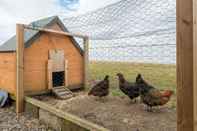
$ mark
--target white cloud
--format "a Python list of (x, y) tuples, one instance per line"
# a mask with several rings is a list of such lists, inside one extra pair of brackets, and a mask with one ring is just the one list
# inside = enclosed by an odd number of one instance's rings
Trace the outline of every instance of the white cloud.
[(67, 17), (71, 16), (75, 16), (86, 13), (90, 11), (93, 11), (106, 6), (114, 3), (119, 1), (121, 0), (80, 0), (79, 7), (77, 11), (68, 13), (69, 14), (64, 14), (64, 16), (69, 16)]
[(80, 2), (79, 9), (75, 12), (68, 13), (68, 12), (59, 5), (58, 0), (0, 0), (0, 44), (7, 40), (10, 37), (15, 34), (15, 24), (18, 23), (30, 23), (30, 22), (40, 18), (54, 15), (58, 15), (62, 16), (62, 14), (74, 15), (78, 15), (90, 11), (95, 10), (102, 7), (118, 1), (119, 0), (80, 0)]

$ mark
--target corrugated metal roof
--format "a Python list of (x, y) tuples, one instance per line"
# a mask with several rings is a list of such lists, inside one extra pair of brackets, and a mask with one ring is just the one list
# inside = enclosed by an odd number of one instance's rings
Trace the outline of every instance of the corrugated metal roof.
[[(50, 17), (38, 20), (31, 23), (30, 24), (30, 25), (38, 27), (43, 27), (43, 28), (51, 25), (55, 23), (56, 23), (64, 30), (62, 31), (68, 32), (68, 31), (64, 25), (61, 21), (58, 16), (53, 16), (51, 17)], [(31, 30), (26, 30), (25, 28), (24, 35), (24, 39), (25, 47), (27, 47), (31, 45), (32, 41), (39, 37), (40, 35), (39, 31)], [(16, 51), (16, 35), (12, 37), (2, 45), (0, 47), (0, 52), (3, 52)], [(82, 55), (83, 50), (81, 48), (78, 44), (73, 37), (70, 37), (73, 43), (79, 50)]]

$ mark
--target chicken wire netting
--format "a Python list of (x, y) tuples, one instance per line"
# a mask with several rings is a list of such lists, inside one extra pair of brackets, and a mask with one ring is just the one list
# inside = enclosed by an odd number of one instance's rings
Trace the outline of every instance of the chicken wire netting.
[(63, 20), (70, 32), (78, 32), (90, 36), (90, 46), (89, 50), (90, 68), (90, 81), (94, 80), (101, 79), (107, 74), (111, 76), (111, 84), (115, 89), (117, 86), (116, 73), (121, 72), (124, 74), (129, 81), (134, 81), (137, 74), (140, 73), (151, 83), (161, 88), (171, 88), (175, 89), (176, 61), (176, 0), (123, 0), (95, 11), (74, 17), (64, 18)]

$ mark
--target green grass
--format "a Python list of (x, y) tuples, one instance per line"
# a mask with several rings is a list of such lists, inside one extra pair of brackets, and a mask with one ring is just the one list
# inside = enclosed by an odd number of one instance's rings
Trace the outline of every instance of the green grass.
[[(91, 62), (90, 67), (90, 79), (93, 80), (102, 80), (106, 74), (110, 76), (110, 84), (111, 94), (115, 96), (121, 96), (125, 95), (118, 89), (118, 81), (116, 75), (119, 72), (123, 73), (126, 79), (131, 82), (134, 82), (136, 77), (138, 73), (141, 73), (145, 80), (147, 81), (154, 86), (159, 89), (170, 89), (174, 91), (176, 94), (176, 66), (174, 65), (154, 64), (145, 64), (137, 63), (119, 62), (100, 62)], [(176, 100), (174, 100), (172, 105), (176, 104)]]

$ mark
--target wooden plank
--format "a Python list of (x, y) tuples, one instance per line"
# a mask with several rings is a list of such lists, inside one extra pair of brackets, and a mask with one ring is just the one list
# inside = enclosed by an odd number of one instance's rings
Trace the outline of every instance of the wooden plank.
[(59, 50), (49, 50), (49, 59), (51, 59), (53, 61), (52, 66), (52, 71), (55, 72), (64, 71), (65, 69), (64, 63), (65, 65), (64, 60), (65, 60), (64, 57), (64, 50), (57, 49)]
[(51, 113), (59, 117), (71, 122), (80, 126), (89, 130), (94, 131), (109, 131), (109, 130), (103, 127), (97, 125), (88, 121), (82, 119), (69, 113), (61, 111), (61, 110), (54, 108), (54, 107), (47, 104), (38, 100), (28, 97), (25, 97), (26, 102), (27, 102), (38, 107)]
[(29, 116), (30, 115), (31, 117), (38, 118), (39, 118), (39, 107), (37, 107), (31, 104), (26, 102), (25, 105), (25, 112), (27, 112)]
[(51, 90), (45, 90), (41, 91), (25, 91), (26, 96), (31, 96), (44, 95), (52, 93), (51, 92)]
[(23, 23), (24, 28), (33, 30), (37, 30), (43, 32), (49, 32), (50, 33), (63, 35), (77, 37), (81, 38), (85, 38), (88, 37), (84, 35), (77, 33), (79, 34), (75, 33), (72, 33), (60, 31), (55, 30), (51, 29), (42, 28), (38, 27), (34, 27), (29, 25), (24, 25)]
[(84, 39), (84, 88), (87, 88), (88, 87), (88, 83), (89, 71), (89, 38), (87, 37), (85, 38)]
[(48, 66), (47, 71), (47, 78), (48, 88), (49, 90), (52, 89), (53, 85), (52, 84), (52, 65), (53, 61), (52, 60), (48, 60), (47, 68)]
[(62, 130), (65, 131), (91, 131), (85, 128), (83, 128), (75, 124), (74, 124), (71, 122), (64, 119), (63, 118), (61, 122), (62, 128)]
[(49, 50), (49, 59), (51, 59), (55, 61), (64, 60), (64, 50), (60, 49), (51, 49), (53, 50)]
[(17, 77), (16, 84), (16, 110), (17, 114), (23, 112), (24, 110), (24, 96), (23, 77), (24, 63), (23, 59), (24, 47), (24, 29), (23, 25), (19, 24), (17, 24), (16, 27), (16, 38), (17, 42), (16, 45), (17, 43), (16, 53), (17, 65), (16, 69), (17, 71), (16, 76), (17, 74), (16, 79)]
[(196, 28), (193, 19), (194, 18), (193, 14), (196, 9), (197, 6), (193, 6), (193, 0), (177, 0), (177, 130), (180, 131), (192, 131), (196, 130), (196, 122), (194, 122), (194, 109), (196, 113), (197, 107), (196, 109), (197, 104), (196, 97), (197, 93), (196, 74), (197, 67), (196, 66), (197, 64), (196, 59), (197, 61), (196, 44), (196, 39), (193, 39), (194, 34), (196, 34), (193, 29)]
[(84, 87), (84, 84), (76, 84), (70, 85), (70, 84), (66, 87), (71, 90), (79, 89)]
[(64, 63), (65, 62), (64, 66), (65, 64), (65, 82), (64, 82), (66, 87), (69, 85), (68, 80), (68, 60), (65, 59)]

